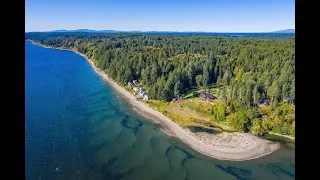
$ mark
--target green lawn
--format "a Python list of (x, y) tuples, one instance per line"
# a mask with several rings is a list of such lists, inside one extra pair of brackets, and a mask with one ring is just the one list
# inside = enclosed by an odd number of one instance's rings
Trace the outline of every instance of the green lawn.
[(145, 103), (148, 105), (152, 108), (156, 110), (161, 112), (166, 115), (167, 113), (167, 108), (169, 105), (169, 103), (167, 102), (165, 102), (157, 100), (149, 100)]
[(185, 99), (178, 102), (164, 102), (157, 100), (149, 100), (146, 104), (156, 110), (161, 112), (166, 115), (181, 126), (185, 128), (189, 126), (193, 126), (210, 127), (218, 128), (217, 131), (221, 131), (222, 129), (226, 131), (235, 131), (231, 127), (225, 124), (215, 122), (212, 114), (212, 110), (214, 103), (220, 100), (213, 100), (212, 102), (208, 102), (204, 101), (197, 97), (195, 98)]
[[(218, 131), (222, 129), (226, 131), (234, 131), (234, 129), (230, 127), (227, 123), (219, 123), (214, 120), (213, 113), (213, 106), (217, 103), (221, 103), (221, 101), (217, 99), (205, 101), (202, 100), (198, 97), (194, 97), (193, 92), (199, 92), (205, 90), (204, 88), (192, 88), (188, 93), (184, 94), (179, 102), (165, 102), (157, 100), (149, 100), (146, 104), (156, 110), (161, 112), (169, 117), (174, 121), (180, 125), (185, 128), (189, 126), (213, 127), (216, 127)], [(217, 97), (219, 90), (224, 86), (216, 84), (211, 84), (208, 88), (210, 93), (211, 93)]]

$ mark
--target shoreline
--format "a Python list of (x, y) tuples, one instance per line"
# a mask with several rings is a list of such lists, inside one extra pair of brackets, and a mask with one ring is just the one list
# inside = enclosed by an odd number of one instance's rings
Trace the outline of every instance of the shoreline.
[(142, 115), (157, 122), (161, 126), (161, 130), (165, 132), (167, 135), (175, 137), (187, 145), (194, 150), (206, 156), (222, 160), (237, 161), (241, 161), (255, 159), (269, 154), (280, 148), (280, 144), (278, 142), (274, 142), (257, 137), (248, 133), (235, 132), (231, 133), (223, 132), (216, 135), (212, 135), (201, 133), (197, 135), (188, 130), (184, 129), (169, 118), (163, 114), (153, 109), (144, 103), (136, 99), (133, 95), (110, 78), (109, 78), (107, 74), (102, 71), (94, 65), (94, 61), (88, 58), (83, 54), (71, 49), (55, 48), (42, 45), (31, 40), (33, 44), (48, 48), (71, 51), (85, 58), (89, 63), (95, 72), (101, 76), (105, 80), (133, 106), (133, 110)]
[(269, 134), (274, 135), (281, 137), (287, 138), (291, 140), (295, 140), (295, 137), (292, 137), (288, 135), (285, 135), (277, 133), (272, 132), (268, 132)]

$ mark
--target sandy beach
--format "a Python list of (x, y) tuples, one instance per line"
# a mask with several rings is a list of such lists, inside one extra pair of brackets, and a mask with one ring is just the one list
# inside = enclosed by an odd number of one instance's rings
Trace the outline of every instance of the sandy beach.
[[(155, 121), (161, 125), (163, 131), (169, 135), (177, 138), (195, 150), (207, 156), (222, 160), (240, 161), (254, 159), (272, 153), (280, 147), (280, 144), (275, 142), (269, 141), (247, 133), (242, 133), (238, 132), (230, 133), (225, 132), (217, 134), (197, 133), (198, 134), (193, 133), (186, 129), (184, 129), (174, 122), (169, 118), (161, 113), (151, 108), (144, 103), (137, 100), (135, 96), (119, 85), (116, 82), (109, 78), (107, 74), (97, 68), (94, 64), (93, 60), (88, 59), (85, 55), (72, 50), (57, 48), (56, 49), (72, 51), (84, 57), (91, 64), (92, 68), (118, 92), (133, 105), (135, 111), (144, 116)], [(52, 48), (48, 47), (33, 42), (33, 43), (47, 48)]]

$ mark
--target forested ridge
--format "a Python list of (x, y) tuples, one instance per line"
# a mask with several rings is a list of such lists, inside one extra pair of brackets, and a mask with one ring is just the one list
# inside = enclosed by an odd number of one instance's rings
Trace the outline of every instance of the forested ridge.
[[(222, 87), (217, 97), (222, 103), (216, 105), (211, 112), (216, 121), (226, 122), (239, 131), (252, 131), (256, 132), (271, 131), (294, 136), (295, 132), (294, 104), (295, 94), (295, 37), (236, 37), (201, 35), (116, 34), (58, 34), (48, 35), (44, 33), (26, 34), (26, 37), (44, 45), (69, 49), (73, 49), (88, 56), (90, 59), (94, 59), (96, 66), (103, 70), (113, 79), (120, 84), (125, 85), (129, 80), (137, 79), (148, 91), (150, 99), (169, 101), (176, 97), (180, 97), (196, 88), (209, 88), (213, 84), (218, 84)], [(261, 108), (257, 106), (262, 98), (266, 98), (271, 102), (269, 106)]]

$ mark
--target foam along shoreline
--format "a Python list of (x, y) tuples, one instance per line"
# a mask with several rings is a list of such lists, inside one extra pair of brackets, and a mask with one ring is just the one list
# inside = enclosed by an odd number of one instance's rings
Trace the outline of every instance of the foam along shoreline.
[[(91, 64), (92, 68), (118, 92), (134, 106), (134, 110), (140, 114), (159, 123), (163, 131), (169, 135), (177, 138), (195, 150), (204, 155), (222, 160), (241, 161), (253, 159), (261, 157), (271, 153), (280, 148), (280, 143), (269, 141), (250, 134), (237, 132), (231, 133), (224, 132), (214, 135), (203, 133), (195, 134), (186, 129), (184, 129), (174, 122), (168, 117), (157, 111), (151, 108), (142, 102), (138, 101), (133, 95), (124, 88), (120, 86), (106, 74), (95, 66), (93, 61), (82, 54), (73, 50), (58, 48), (54, 48), (56, 49), (72, 51), (86, 59)], [(52, 48), (33, 42), (35, 44), (47, 48)]]

